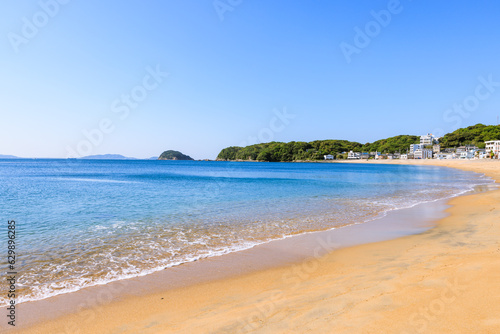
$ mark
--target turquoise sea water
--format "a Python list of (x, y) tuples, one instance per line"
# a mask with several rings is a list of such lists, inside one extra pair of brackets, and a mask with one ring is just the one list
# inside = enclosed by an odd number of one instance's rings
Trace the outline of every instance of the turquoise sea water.
[[(40, 299), (98, 284), (146, 274), (186, 262), (248, 248), (264, 242), (310, 231), (324, 230), (346, 225), (368, 222), (390, 210), (412, 206), (420, 203), (455, 196), (471, 189), (476, 185), (493, 182), (478, 174), (437, 167), (361, 164), (199, 162), (169, 161), (53, 160), (0, 160), (0, 205), (3, 221), (15, 220), (19, 255), (17, 261), (19, 302)], [(0, 285), (0, 306), (6, 303), (5, 285)]]

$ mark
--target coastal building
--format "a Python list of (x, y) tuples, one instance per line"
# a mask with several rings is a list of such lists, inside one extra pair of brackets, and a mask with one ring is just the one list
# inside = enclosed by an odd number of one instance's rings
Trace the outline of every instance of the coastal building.
[(456, 153), (467, 152), (465, 151), (476, 150), (478, 149), (476, 146), (472, 145), (464, 145), (466, 146), (461, 146), (457, 148), (456, 149)]
[(411, 144), (410, 147), (410, 152), (413, 153), (417, 150), (419, 150), (420, 148), (420, 150), (424, 148), (424, 145), (418, 144)]
[(438, 153), (435, 153), (434, 156), (435, 159), (443, 160), (446, 159), (453, 159), (454, 157), (454, 153), (447, 153), (442, 152)]
[(494, 158), (498, 159), (499, 158), (500, 148), (500, 140), (496, 140), (494, 141), (487, 141), (485, 142), (486, 148), (485, 148), (487, 153), (493, 152), (494, 156)]
[(435, 141), (435, 137), (431, 134), (427, 133), (429, 134), (424, 135), (420, 137), (420, 145), (424, 146), (428, 146), (433, 145)]
[(361, 159), (365, 159), (368, 160), (370, 156), (369, 152), (362, 152), (361, 155)]
[(400, 157), (401, 160), (407, 160), (408, 158), (408, 154), (401, 154)]
[(379, 152), (377, 152), (377, 154), (375, 158), (375, 159), (379, 160), (386, 159), (395, 159), (394, 154), (388, 153), (383, 154)]
[(456, 149), (454, 148), (445, 148), (443, 151), (443, 152), (448, 153), (455, 153)]
[(475, 150), (469, 150), (461, 152), (459, 158), (462, 159), (470, 159), (474, 158)]
[(475, 158), (480, 159), (484, 159), (488, 157), (488, 152), (484, 149), (478, 149), (475, 154)]
[(333, 160), (334, 158), (334, 156), (330, 154), (328, 155), (324, 155), (324, 160)]
[(348, 159), (352, 159), (350, 160), (356, 159), (360, 159), (361, 157), (361, 153), (359, 152), (354, 152), (351, 150), (348, 154)]
[(434, 144), (433, 147), (433, 153), (440, 153), (441, 151), (441, 149), (440, 144)]
[(414, 153), (414, 159), (431, 159), (433, 153), (431, 149), (417, 149)]

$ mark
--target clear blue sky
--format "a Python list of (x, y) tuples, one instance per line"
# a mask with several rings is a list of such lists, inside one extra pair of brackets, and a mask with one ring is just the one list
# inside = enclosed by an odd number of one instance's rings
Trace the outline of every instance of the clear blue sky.
[[(222, 148), (271, 138), (277, 141), (307, 141), (319, 139), (346, 139), (364, 143), (393, 135), (449, 132), (461, 127), (478, 123), (495, 124), (500, 111), (500, 85), (485, 86), (478, 78), (500, 83), (500, 2), (490, 0), (441, 2), (426, 0), (401, 0), (397, 6), (388, 1), (331, 1), (249, 0), (115, 1), (111, 2), (74, 0), (55, 6), (56, 0), (37, 1), (5, 1), (0, 12), (0, 94), (1, 100), (0, 153), (28, 157), (67, 157), (70, 150), (93, 154), (113, 153), (142, 158), (156, 156), (166, 149), (175, 149), (199, 159), (214, 158)], [(383, 15), (378, 24), (371, 12), (392, 10), (390, 19)], [(275, 110), (295, 115), (284, 122), (276, 117)], [(468, 112), (452, 110), (454, 103), (468, 103)], [(169, 76), (146, 77), (158, 68)], [(136, 97), (127, 106), (122, 99), (132, 93)], [(357, 52), (345, 56), (346, 45), (356, 48)], [(355, 34), (360, 30), (366, 33), (370, 43)], [(93, 144), (82, 132), (90, 131)]]

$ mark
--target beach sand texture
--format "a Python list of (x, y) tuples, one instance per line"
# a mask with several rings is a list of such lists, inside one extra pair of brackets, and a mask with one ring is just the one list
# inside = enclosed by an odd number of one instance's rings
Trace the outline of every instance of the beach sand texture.
[[(453, 198), (450, 202), (449, 216), (439, 221), (436, 227), (423, 233), (386, 241), (340, 249), (302, 263), (263, 270), (230, 278), (164, 291), (155, 290), (150, 294), (120, 297), (68, 315), (38, 323), (31, 327), (9, 332), (32, 333), (280, 333), (500, 333), (500, 189)], [(432, 161), (386, 161), (381, 163), (429, 164), (453, 167), (485, 174), (500, 182), (500, 161)], [(20, 313), (19, 320), (30, 315)]]

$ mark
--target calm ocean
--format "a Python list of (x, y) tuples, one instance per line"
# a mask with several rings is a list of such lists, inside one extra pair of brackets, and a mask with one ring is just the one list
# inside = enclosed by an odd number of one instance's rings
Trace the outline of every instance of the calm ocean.
[[(0, 160), (0, 207), (5, 227), (8, 220), (16, 220), (17, 261), (19, 302), (38, 299), (120, 279), (143, 275), (186, 262), (248, 248), (264, 242), (310, 231), (324, 230), (346, 225), (367, 222), (390, 210), (455, 196), (472, 189), (474, 185), (490, 183), (489, 179), (477, 174), (439, 167), (357, 164), (199, 162), (169, 161), (38, 160)], [(6, 283), (0, 286), (0, 305), (6, 305)]]

